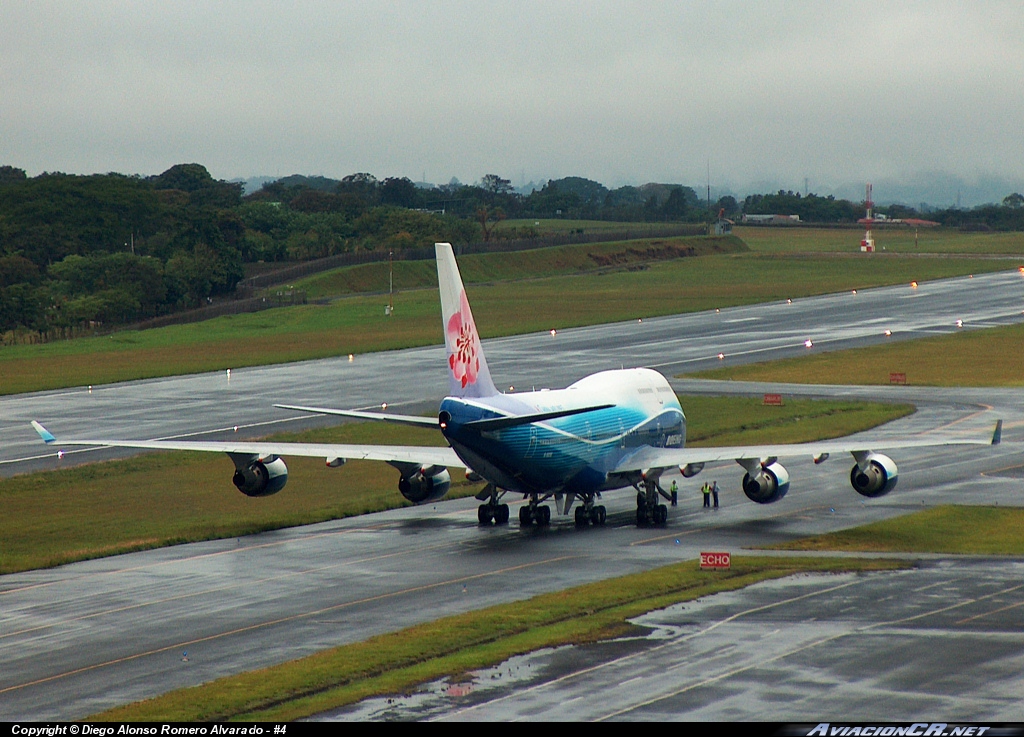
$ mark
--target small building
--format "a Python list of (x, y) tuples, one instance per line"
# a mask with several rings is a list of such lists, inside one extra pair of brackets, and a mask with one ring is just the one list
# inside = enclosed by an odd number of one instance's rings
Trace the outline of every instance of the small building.
[(801, 222), (798, 214), (789, 215), (773, 214), (748, 214), (744, 213), (742, 217), (742, 222), (752, 224), (766, 224), (773, 225), (792, 224)]

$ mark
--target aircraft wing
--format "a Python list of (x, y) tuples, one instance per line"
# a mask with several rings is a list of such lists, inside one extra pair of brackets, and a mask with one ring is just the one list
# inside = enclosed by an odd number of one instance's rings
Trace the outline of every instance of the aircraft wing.
[(972, 445), (994, 445), (1000, 443), (1002, 423), (1000, 419), (991, 438), (956, 439), (946, 438), (917, 438), (901, 440), (860, 440), (845, 438), (808, 443), (749, 446), (729, 446), (702, 448), (656, 448), (648, 446), (639, 448), (636, 452), (625, 458), (613, 469), (612, 473), (622, 473), (652, 469), (733, 460), (737, 461), (804, 456), (822, 460), (832, 454), (849, 453), (856, 455), (870, 452), (911, 448)]
[[(320, 457), (325, 459), (368, 460), (468, 468), (450, 447), (416, 446), (392, 446), (278, 442), (266, 441), (202, 441), (82, 439), (84, 440), (59, 441), (61, 445), (119, 447), (167, 451), (172, 450), (198, 451), (257, 456), (263, 458), (278, 456)], [(48, 444), (56, 442), (56, 438), (39, 423), (33, 420), (32, 425), (43, 440)]]

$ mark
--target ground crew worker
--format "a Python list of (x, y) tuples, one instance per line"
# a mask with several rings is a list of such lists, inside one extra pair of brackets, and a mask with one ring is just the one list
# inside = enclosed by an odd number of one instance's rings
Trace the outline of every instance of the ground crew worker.
[(703, 496), (703, 504), (704, 508), (710, 508), (711, 486), (706, 481), (701, 489)]
[(711, 492), (713, 497), (714, 508), (718, 509), (719, 505), (719, 501), (717, 481), (716, 480), (712, 482)]
[(670, 487), (671, 503), (672, 507), (677, 506), (678, 489), (677, 480), (673, 479)]

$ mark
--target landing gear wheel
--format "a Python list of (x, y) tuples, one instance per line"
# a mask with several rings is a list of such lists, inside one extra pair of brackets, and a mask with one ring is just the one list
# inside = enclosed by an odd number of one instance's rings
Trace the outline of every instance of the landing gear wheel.
[(636, 514), (636, 523), (638, 527), (645, 527), (648, 523), (646, 506), (642, 507), (638, 506)]
[(491, 506), (486, 504), (478, 506), (478, 520), (480, 525), (490, 525), (493, 517), (493, 512)]
[(667, 506), (663, 504), (659, 504), (653, 509), (654, 524), (659, 526), (667, 524), (668, 510)]
[(587, 526), (588, 522), (588, 517), (587, 510), (582, 505), (575, 508), (575, 524), (577, 528), (581, 528)]
[(508, 523), (510, 515), (510, 510), (508, 504), (501, 504), (494, 507), (494, 520), (496, 525), (504, 525)]
[(590, 513), (590, 522), (596, 526), (604, 525), (606, 520), (606, 508), (602, 505), (598, 505), (591, 508)]
[(536, 507), (534, 514), (536, 523), (540, 526), (545, 526), (550, 524), (551, 512), (549, 507), (545, 505)]
[(533, 509), (529, 505), (525, 505), (519, 508), (519, 519), (521, 527), (527, 527), (534, 523)]

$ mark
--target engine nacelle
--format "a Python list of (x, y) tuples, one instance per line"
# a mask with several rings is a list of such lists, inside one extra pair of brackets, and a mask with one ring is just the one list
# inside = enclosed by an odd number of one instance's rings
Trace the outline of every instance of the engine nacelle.
[(413, 473), (401, 475), (398, 486), (403, 497), (415, 504), (421, 504), (439, 500), (446, 494), (450, 487), (450, 474), (446, 468), (435, 466), (421, 468)]
[(257, 459), (246, 465), (236, 465), (236, 471), (232, 479), (235, 486), (245, 495), (251, 497), (261, 497), (275, 494), (284, 488), (287, 480), (288, 472), (285, 462), (279, 457)]
[(742, 483), (743, 491), (750, 500), (760, 504), (767, 504), (776, 502), (784, 497), (789, 490), (790, 482), (788, 471), (779, 463), (774, 462), (766, 466), (761, 467), (754, 476), (749, 473), (744, 475)]
[(861, 457), (857, 457), (857, 463), (851, 470), (850, 480), (853, 487), (858, 493), (866, 497), (873, 498), (880, 497), (888, 493), (896, 484), (898, 477), (898, 469), (893, 460), (887, 456), (880, 454), (868, 453)]

